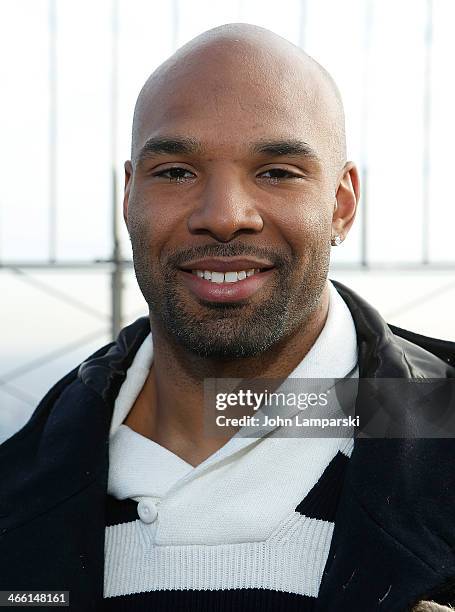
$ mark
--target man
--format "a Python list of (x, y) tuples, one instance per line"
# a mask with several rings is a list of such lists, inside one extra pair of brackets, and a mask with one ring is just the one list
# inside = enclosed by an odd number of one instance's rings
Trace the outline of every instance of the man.
[(354, 219), (359, 198), (358, 171), (346, 158), (343, 110), (338, 90), (325, 70), (296, 47), (260, 27), (232, 24), (206, 32), (183, 47), (152, 74), (139, 95), (134, 114), (131, 161), (125, 163), (124, 217), (131, 238), (136, 277), (151, 312), (122, 331), (116, 341), (98, 351), (49, 390), (27, 425), (0, 448), (2, 495), (0, 510), (1, 590), (70, 590), (70, 608), (77, 610), (274, 610), (375, 611), (442, 610), (455, 601), (449, 580), (455, 575), (453, 440), (410, 439), (280, 438), (272, 428), (266, 435), (217, 438), (204, 435), (204, 380), (208, 378), (373, 378), (453, 378), (455, 345), (388, 326), (373, 308), (345, 286), (327, 281), (331, 247), (345, 240)]

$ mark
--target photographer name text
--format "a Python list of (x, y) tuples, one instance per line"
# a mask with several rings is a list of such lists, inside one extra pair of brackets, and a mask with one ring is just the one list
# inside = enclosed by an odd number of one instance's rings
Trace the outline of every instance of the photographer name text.
[(267, 427), (271, 426), (276, 427), (317, 427), (322, 429), (330, 427), (360, 427), (359, 416), (352, 417), (352, 416), (340, 418), (304, 418), (302, 414), (298, 414), (294, 418), (263, 415), (262, 419), (257, 416), (228, 417), (224, 415), (218, 415), (216, 418), (216, 425), (222, 427), (256, 427), (263, 426)]

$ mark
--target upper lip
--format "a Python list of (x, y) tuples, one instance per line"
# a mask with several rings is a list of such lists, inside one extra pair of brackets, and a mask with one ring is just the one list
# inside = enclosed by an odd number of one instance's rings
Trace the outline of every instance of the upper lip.
[(268, 261), (255, 259), (230, 257), (228, 258), (214, 258), (195, 260), (180, 266), (180, 269), (185, 270), (204, 270), (218, 272), (240, 271), (242, 270), (270, 268), (274, 267), (273, 264)]

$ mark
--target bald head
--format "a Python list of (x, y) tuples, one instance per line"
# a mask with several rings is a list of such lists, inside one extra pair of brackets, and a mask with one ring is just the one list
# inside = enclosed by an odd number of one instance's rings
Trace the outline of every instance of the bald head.
[(296, 128), (302, 131), (300, 136), (318, 141), (324, 162), (338, 171), (344, 164), (346, 156), (344, 117), (342, 101), (337, 87), (329, 73), (312, 58), (295, 45), (266, 29), (248, 24), (227, 24), (204, 32), (179, 49), (153, 72), (142, 88), (135, 107), (132, 134), (132, 156), (133, 164), (139, 151), (153, 130), (153, 126), (164, 118), (172, 120), (173, 113), (183, 112), (186, 101), (191, 95), (196, 105), (215, 105), (217, 119), (229, 121), (228, 105), (235, 104), (244, 109), (250, 120), (256, 115), (256, 120), (265, 124), (278, 121), (280, 114), (294, 115)]

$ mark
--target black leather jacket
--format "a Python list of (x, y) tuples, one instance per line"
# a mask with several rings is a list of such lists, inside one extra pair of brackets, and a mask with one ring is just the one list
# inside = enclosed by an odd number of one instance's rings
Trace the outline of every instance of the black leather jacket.
[[(0, 447), (0, 590), (70, 590), (70, 609), (85, 612), (100, 610), (103, 596), (105, 503), (108, 471), (108, 435), (114, 400), (137, 350), (150, 330), (148, 318), (144, 317), (122, 330), (116, 342), (103, 347), (58, 382), (41, 401), (27, 424)], [(329, 557), (322, 580), (317, 609), (324, 612), (406, 612), (423, 594), (436, 593), (436, 602), (455, 603), (454, 592), (442, 586), (455, 575), (455, 443), (453, 439), (361, 439), (356, 439), (342, 490)], [(375, 309), (345, 286), (334, 283), (352, 313), (357, 332), (359, 355), (359, 376), (366, 378), (455, 378), (455, 343), (429, 338), (387, 325)], [(413, 408), (405, 407), (411, 424)]]

